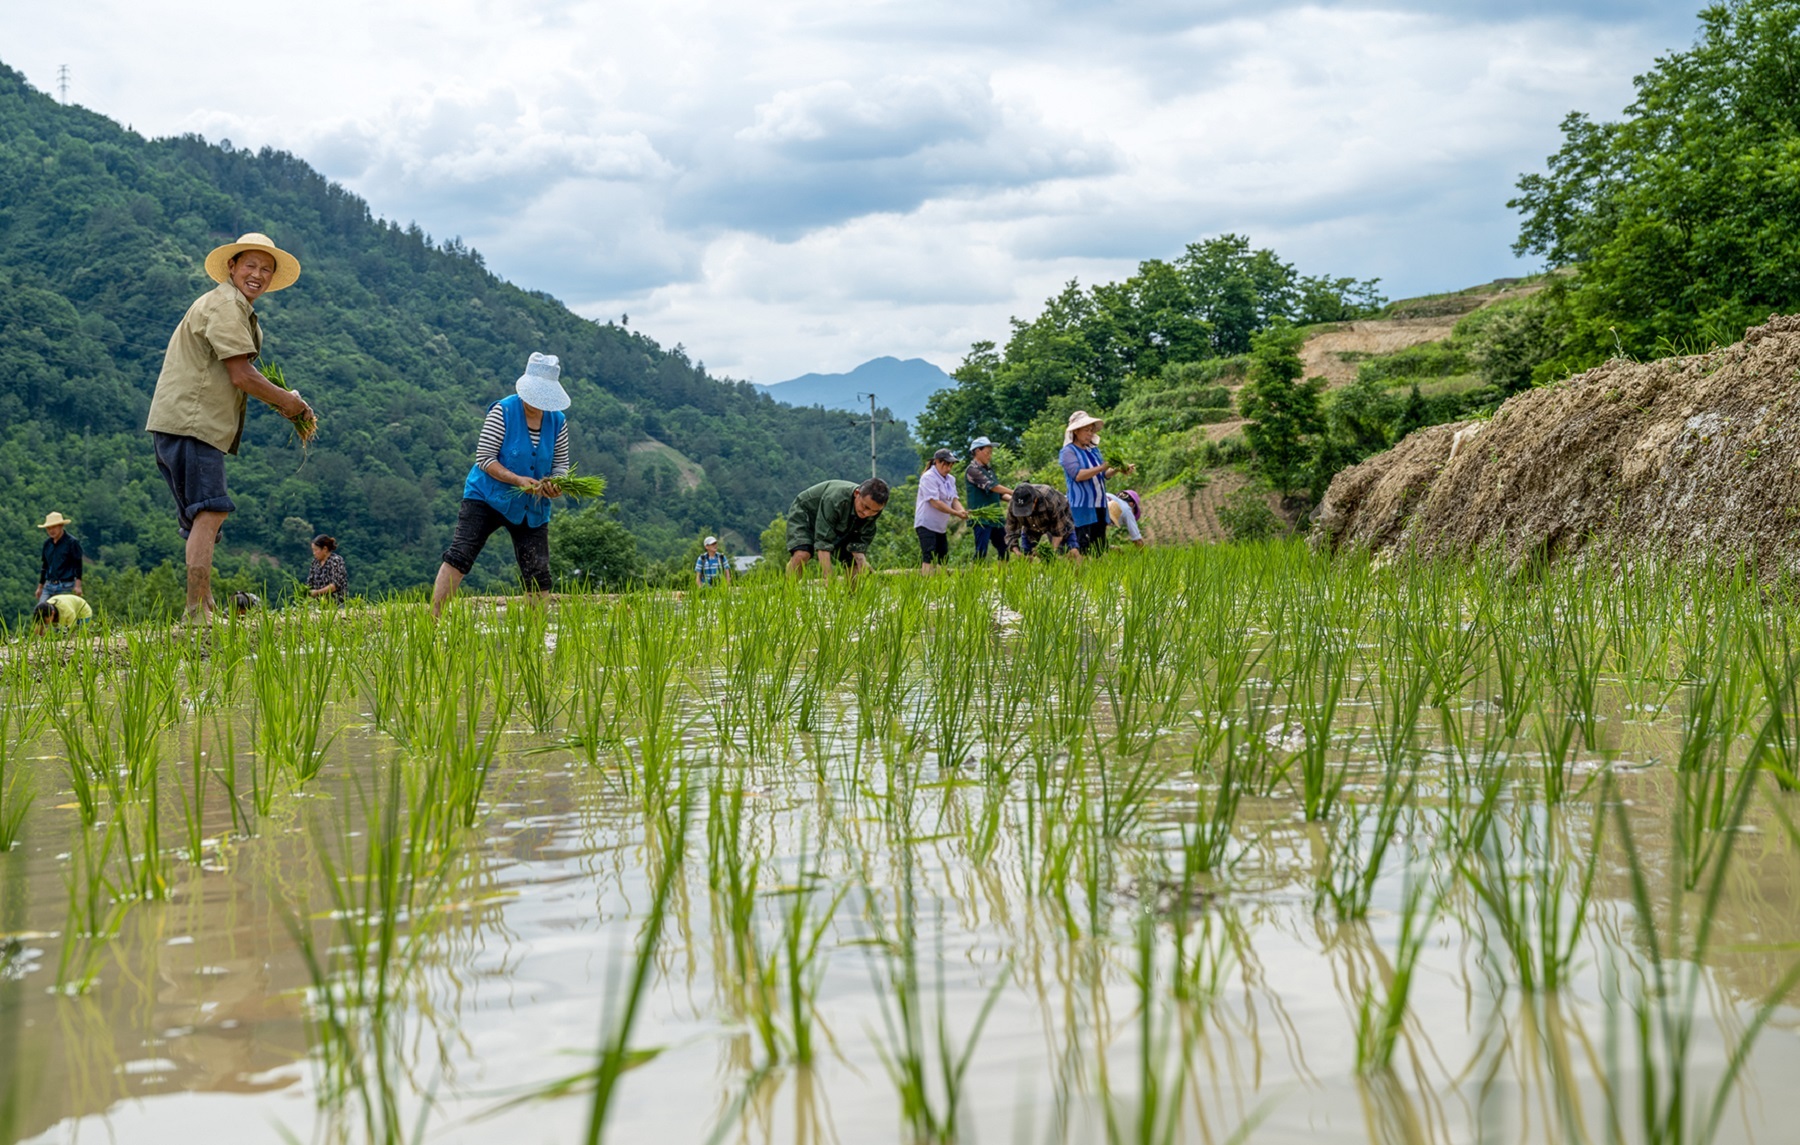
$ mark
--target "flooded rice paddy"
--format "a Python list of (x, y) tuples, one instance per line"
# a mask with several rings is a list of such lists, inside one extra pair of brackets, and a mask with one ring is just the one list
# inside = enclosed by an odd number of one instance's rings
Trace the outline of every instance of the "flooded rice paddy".
[(821, 587), (770, 583), (680, 600), (650, 595), (465, 609), (435, 627), (417, 606), (266, 616), (197, 637), (145, 630), (93, 641), (16, 641), (0, 670), (0, 1128), (7, 1140), (92, 1141), (1361, 1142), (1791, 1141), (1800, 1112), (1799, 933), (1795, 598), (1718, 571), (1661, 568), (1508, 580), (1489, 567), (1373, 567), (1279, 546), (1123, 553), (1082, 567), (1024, 567)]

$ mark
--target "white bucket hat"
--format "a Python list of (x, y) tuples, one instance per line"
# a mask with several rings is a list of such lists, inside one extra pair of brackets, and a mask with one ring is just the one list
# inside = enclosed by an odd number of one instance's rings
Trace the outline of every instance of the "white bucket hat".
[(559, 382), (560, 366), (558, 356), (532, 352), (525, 371), (517, 380), (515, 387), (517, 394), (524, 402), (541, 410), (554, 412), (569, 409), (572, 400)]

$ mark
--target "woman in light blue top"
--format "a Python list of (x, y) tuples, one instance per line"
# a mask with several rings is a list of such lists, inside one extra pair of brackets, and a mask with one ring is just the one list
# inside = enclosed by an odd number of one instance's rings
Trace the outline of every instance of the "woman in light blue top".
[(1103, 552), (1106, 544), (1107, 507), (1105, 481), (1113, 473), (1131, 471), (1107, 465), (1099, 449), (1097, 434), (1103, 420), (1078, 409), (1070, 416), (1059, 460), (1067, 479), (1067, 494), (1080, 548), (1086, 554), (1097, 555)]

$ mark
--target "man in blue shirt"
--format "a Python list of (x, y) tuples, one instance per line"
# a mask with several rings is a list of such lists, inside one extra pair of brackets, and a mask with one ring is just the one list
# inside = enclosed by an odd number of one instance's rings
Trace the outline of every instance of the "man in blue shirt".
[(722, 581), (728, 585), (731, 580), (731, 572), (729, 562), (718, 550), (718, 538), (709, 534), (703, 541), (704, 551), (697, 559), (694, 568), (697, 588), (709, 587)]
[(82, 595), (83, 553), (78, 541), (66, 532), (66, 525), (73, 523), (58, 511), (51, 511), (40, 526), (47, 534), (43, 547), (36, 603), (42, 604), (52, 596), (63, 594)]

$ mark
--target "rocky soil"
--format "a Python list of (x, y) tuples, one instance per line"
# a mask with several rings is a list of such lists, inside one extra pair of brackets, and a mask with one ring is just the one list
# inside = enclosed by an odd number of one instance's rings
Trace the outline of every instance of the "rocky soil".
[(1533, 559), (1649, 555), (1750, 561), (1765, 580), (1783, 573), (1800, 577), (1800, 316), (1778, 316), (1746, 332), (1742, 342), (1708, 354), (1641, 363), (1618, 358), (1561, 383), (1527, 392), (1507, 401), (1489, 421), (1436, 426), (1412, 434), (1393, 448), (1337, 475), (1326, 494), (1313, 535), (1316, 546), (1465, 556), (1493, 549), (1514, 572)]

